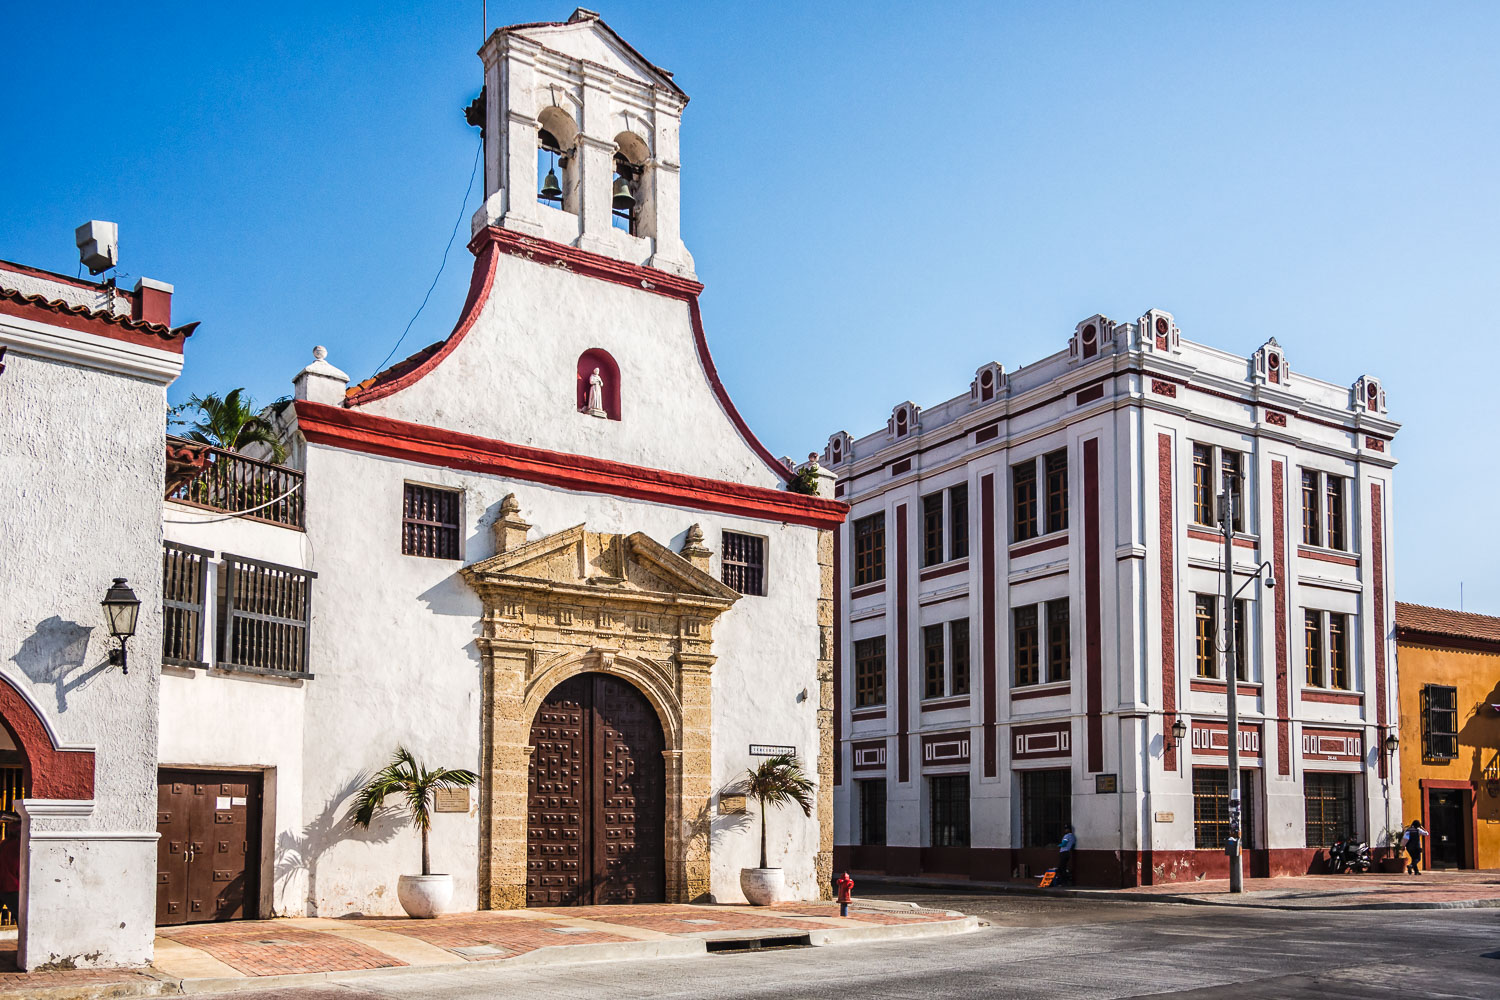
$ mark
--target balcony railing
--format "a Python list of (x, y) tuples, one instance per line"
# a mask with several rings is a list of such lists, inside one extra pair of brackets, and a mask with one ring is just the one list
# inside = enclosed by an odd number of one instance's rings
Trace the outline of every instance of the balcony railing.
[(204, 445), (207, 455), (201, 469), (167, 493), (167, 499), (192, 506), (238, 514), (244, 518), (304, 530), (303, 472), (214, 447)]

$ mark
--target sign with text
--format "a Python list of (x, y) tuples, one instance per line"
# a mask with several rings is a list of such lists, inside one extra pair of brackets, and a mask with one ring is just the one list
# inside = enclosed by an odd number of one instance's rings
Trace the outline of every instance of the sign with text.
[(788, 754), (794, 755), (796, 751), (796, 746), (785, 746), (762, 744), (750, 744), (748, 753), (753, 756), (772, 757)]
[(1096, 793), (1115, 793), (1118, 791), (1117, 782), (1117, 775), (1113, 773), (1102, 773), (1095, 776)]

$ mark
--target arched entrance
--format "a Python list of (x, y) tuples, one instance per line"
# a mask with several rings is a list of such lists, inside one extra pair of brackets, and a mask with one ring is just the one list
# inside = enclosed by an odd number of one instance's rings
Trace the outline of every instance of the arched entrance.
[(526, 906), (547, 906), (660, 902), (665, 900), (665, 776), (663, 731), (654, 709), (641, 692), (625, 680), (607, 674), (590, 672), (571, 677), (549, 691), (531, 725), (528, 797)]

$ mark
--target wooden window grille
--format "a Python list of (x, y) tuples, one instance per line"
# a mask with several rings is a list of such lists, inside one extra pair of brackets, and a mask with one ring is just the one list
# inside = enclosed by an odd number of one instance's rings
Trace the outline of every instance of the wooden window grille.
[(1208, 595), (1195, 595), (1195, 635), (1196, 673), (1197, 677), (1214, 679), (1219, 676), (1216, 636), (1218, 630), (1217, 615), (1218, 607), (1216, 598)]
[(304, 530), (305, 501), (303, 472), (273, 463), (256, 460), (234, 452), (210, 447), (202, 470), (167, 493), (166, 499), (187, 505), (241, 514), (242, 518)]
[(186, 667), (206, 667), (203, 637), (208, 562), (213, 554), (208, 550), (167, 542), (163, 546), (162, 590), (163, 594), (162, 657), (164, 664)]
[(1068, 598), (1046, 602), (1046, 620), (1048, 649), (1047, 656), (1048, 664), (1047, 679), (1054, 682), (1068, 680), (1070, 676), (1070, 608)]
[(860, 708), (885, 704), (886, 670), (886, 643), (884, 635), (854, 642), (855, 666), (855, 707)]
[(965, 618), (955, 620), (949, 623), (950, 695), (969, 695), (971, 662), (970, 657), (970, 637), (969, 620)]
[[(1222, 768), (1193, 768), (1193, 781), (1195, 846), (1199, 849), (1223, 850), (1230, 832), (1228, 771)], [(1254, 824), (1253, 817), (1253, 775), (1241, 770), (1241, 848), (1252, 848)]]
[(1044, 458), (1046, 481), (1046, 525), (1045, 530), (1049, 533), (1066, 529), (1068, 525), (1068, 464), (1066, 449), (1047, 454)]
[(1330, 687), (1342, 690), (1348, 690), (1352, 688), (1349, 664), (1349, 648), (1348, 615), (1330, 612), (1327, 616), (1328, 629), (1327, 644)]
[(1343, 477), (1330, 475), (1326, 477), (1327, 535), (1327, 547), (1340, 550), (1347, 549), (1345, 506), (1344, 498), (1345, 490), (1345, 481)]
[(856, 782), (859, 792), (860, 844), (872, 846), (882, 846), (886, 845), (887, 799), (886, 779), (864, 779)]
[(1428, 760), (1454, 760), (1458, 758), (1458, 714), (1457, 687), (1429, 684), (1423, 686), (1421, 693), (1423, 757)]
[(931, 625), (923, 627), (924, 668), (924, 698), (941, 698), (945, 693), (945, 676), (946, 672), (944, 627), (940, 625)]
[(1020, 772), (1022, 805), (1022, 841), (1024, 847), (1050, 847), (1060, 843), (1067, 826), (1071, 824), (1071, 773), (1066, 768)]
[(1354, 775), (1348, 774), (1305, 772), (1304, 777), (1306, 847), (1330, 847), (1338, 840), (1354, 834)]
[(1212, 486), (1213, 446), (1199, 444), (1195, 444), (1193, 448), (1193, 519), (1196, 524), (1208, 526), (1215, 526), (1213, 490)]
[(967, 484), (960, 484), (949, 489), (948, 493), (949, 499), (949, 559), (966, 558), (969, 553), (968, 497)]
[(723, 544), (722, 563), (723, 582), (741, 594), (755, 596), (766, 596), (765, 538), (757, 536), (725, 531), (722, 535)]
[(885, 515), (883, 511), (857, 520), (854, 525), (854, 583), (857, 586), (885, 579)]
[(1319, 482), (1319, 473), (1309, 470), (1302, 470), (1303, 543), (1307, 545), (1322, 545), (1322, 538), (1320, 516), (1321, 504)]
[(223, 611), (219, 619), (220, 654), (218, 666), (223, 669), (282, 676), (310, 678), (308, 630), (310, 621), (311, 583), (316, 573), (225, 553), (223, 565)]
[(1324, 651), (1322, 621), (1322, 612), (1311, 610), (1305, 610), (1305, 641), (1306, 683), (1312, 687), (1322, 688), (1326, 686), (1326, 667)]
[(1013, 609), (1014, 686), (1032, 685), (1039, 683), (1039, 649), (1038, 608), (1036, 604)]
[(404, 555), (443, 559), (460, 559), (460, 514), (462, 491), (406, 483), (404, 487), (401, 550)]
[(944, 498), (942, 491), (922, 497), (923, 517), (923, 534), (924, 540), (922, 566), (928, 566), (944, 562), (943, 528)]
[(931, 798), (931, 847), (968, 847), (970, 843), (970, 782), (968, 774), (935, 776), (929, 779)]
[(1012, 466), (1013, 524), (1013, 541), (1022, 541), (1036, 537), (1038, 533), (1037, 502), (1037, 475), (1036, 464), (1034, 460)]

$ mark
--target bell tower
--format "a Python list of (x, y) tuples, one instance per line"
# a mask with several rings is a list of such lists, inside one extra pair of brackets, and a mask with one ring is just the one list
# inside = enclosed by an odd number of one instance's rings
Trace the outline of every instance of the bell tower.
[(680, 238), (679, 128), (688, 96), (674, 83), (670, 73), (650, 63), (593, 12), (579, 8), (566, 21), (515, 25), (494, 30), (480, 50), (485, 72), (480, 116), (485, 138), (485, 202), (473, 218), (474, 233), (489, 225), (540, 237), (633, 264), (645, 265), (694, 278), (693, 260)]

